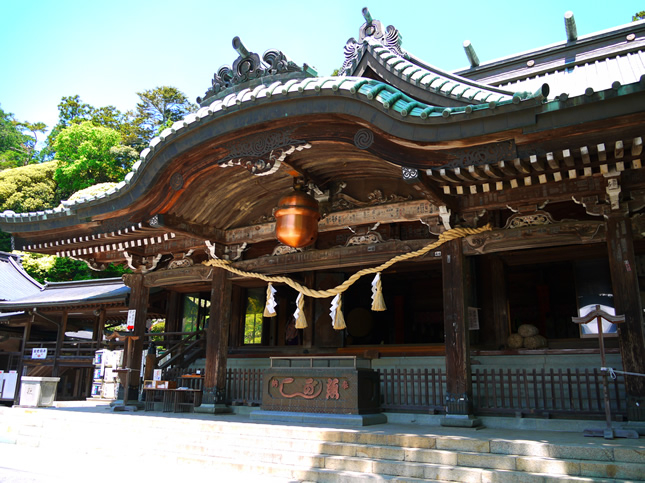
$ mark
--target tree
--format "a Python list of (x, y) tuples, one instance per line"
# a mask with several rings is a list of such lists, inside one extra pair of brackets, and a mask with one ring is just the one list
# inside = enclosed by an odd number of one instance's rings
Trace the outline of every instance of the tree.
[(642, 11), (638, 12), (632, 16), (632, 21), (634, 22), (636, 21), (645, 19), (645, 11)]
[(133, 122), (136, 127), (135, 132), (137, 139), (137, 144), (144, 147), (150, 140), (162, 130), (191, 113), (196, 111), (198, 106), (190, 102), (186, 96), (175, 87), (163, 86), (153, 89), (137, 93), (140, 99), (136, 107), (136, 111), (131, 114), (135, 117)]
[(38, 139), (38, 133), (43, 133), (47, 126), (41, 122), (33, 123), (17, 121), (12, 113), (7, 113), (0, 108), (0, 169), (12, 168), (20, 166), (24, 166), (35, 161), (34, 155)]
[(132, 150), (124, 152), (120, 144), (121, 138), (118, 132), (110, 128), (93, 125), (89, 120), (78, 124), (73, 124), (61, 131), (54, 142), (54, 148), (59, 165), (54, 175), (54, 179), (58, 184), (58, 188), (63, 199), (75, 192), (95, 184), (113, 181), (121, 181), (129, 170), (136, 156), (136, 152)]
[(124, 114), (114, 106), (107, 106), (96, 108), (82, 101), (79, 95), (73, 96), (63, 96), (58, 106), (59, 114), (59, 118), (58, 122), (49, 135), (46, 141), (46, 147), (43, 151), (43, 157), (53, 158), (55, 154), (54, 144), (61, 131), (75, 124), (79, 124), (83, 122), (90, 122), (95, 126), (101, 126), (109, 128), (121, 133), (123, 138), (123, 133), (127, 133), (132, 130), (124, 127), (132, 120), (127, 114)]
[(131, 272), (124, 267), (111, 264), (108, 265), (105, 271), (99, 272), (91, 270), (83, 261), (78, 260), (35, 253), (14, 251), (14, 253), (21, 255), (23, 267), (27, 273), (41, 284), (48, 282), (58, 282), (104, 278), (121, 277), (124, 273)]
[[(58, 163), (50, 162), (48, 163), (36, 164), (0, 171), (0, 212), (8, 210), (18, 213), (37, 211), (55, 207), (59, 202), (56, 190), (56, 184), (52, 178)], [(11, 235), (0, 231), (0, 250), (11, 252)]]
[(9, 210), (19, 213), (37, 211), (55, 207), (61, 200), (57, 195), (57, 185), (53, 178), (58, 165), (55, 161), (46, 163), (36, 164), (0, 171), (0, 212)]

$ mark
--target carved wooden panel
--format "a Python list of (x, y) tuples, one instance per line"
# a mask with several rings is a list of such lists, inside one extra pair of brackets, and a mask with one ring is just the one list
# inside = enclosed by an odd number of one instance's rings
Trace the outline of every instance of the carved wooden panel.
[(590, 221), (584, 222), (570, 222), (545, 225), (541, 225), (505, 230), (493, 230), (464, 238), (464, 253), (469, 255), (500, 252), (508, 250), (513, 250), (561, 245), (569, 245), (593, 243), (601, 243), (605, 241), (605, 223), (601, 221), (595, 222)]

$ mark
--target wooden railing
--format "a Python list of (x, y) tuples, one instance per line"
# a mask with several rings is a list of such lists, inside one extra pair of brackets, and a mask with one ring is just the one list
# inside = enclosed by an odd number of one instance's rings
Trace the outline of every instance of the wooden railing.
[[(573, 369), (491, 370), (475, 370), (472, 375), (473, 391), (473, 409), (476, 414), (559, 415), (604, 416), (602, 375), (598, 369), (588, 370)], [(381, 393), (383, 410), (404, 411), (443, 412), (446, 376), (440, 369), (400, 369), (388, 370), (381, 370)], [(618, 375), (616, 379), (609, 379), (609, 389), (612, 414), (619, 417), (626, 416), (624, 377)]]
[(257, 369), (229, 369), (227, 372), (227, 398), (232, 404), (253, 405), (260, 405), (262, 398), (262, 392), (263, 370)]
[[(567, 416), (604, 417), (602, 375), (599, 370), (561, 369), (521, 370), (475, 370), (472, 375), (473, 387), (473, 408), (476, 415), (502, 414), (548, 416), (553, 415)], [(381, 407), (383, 411), (396, 411), (434, 413), (445, 413), (446, 375), (444, 370), (436, 369), (382, 369), (378, 371), (380, 375)], [(261, 405), (263, 369), (227, 369), (227, 401), (232, 404)], [(609, 389), (612, 413), (617, 419), (626, 416), (624, 377), (618, 374), (616, 379), (609, 379)], [(168, 370), (164, 378), (173, 379), (196, 370), (174, 368)]]
[[(95, 341), (64, 341), (61, 347), (59, 357), (80, 357), (93, 359), (95, 352), (99, 347)], [(47, 348), (47, 359), (53, 359), (56, 351), (56, 342), (27, 342), (23, 356), (30, 359), (32, 355), (32, 349), (37, 348)]]
[[(573, 414), (585, 416), (599, 416), (604, 414), (603, 377), (599, 369), (577, 369), (505, 370), (477, 371), (473, 380), (474, 407), (478, 413), (552, 414)], [(617, 375), (616, 379), (609, 379), (609, 394), (612, 413), (616, 416), (626, 416), (625, 386), (623, 375)]]
[(441, 369), (379, 369), (380, 377), (381, 406), (383, 410), (416, 411), (420, 410), (433, 413), (442, 412), (444, 408), (445, 374)]

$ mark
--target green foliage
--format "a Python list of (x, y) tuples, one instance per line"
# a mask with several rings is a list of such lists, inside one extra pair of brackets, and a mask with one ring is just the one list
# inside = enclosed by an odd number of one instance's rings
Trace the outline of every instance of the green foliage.
[(79, 95), (63, 97), (58, 105), (59, 113), (59, 119), (57, 124), (52, 130), (46, 141), (46, 146), (41, 153), (41, 159), (49, 159), (58, 158), (55, 143), (62, 131), (74, 125), (89, 122), (94, 126), (110, 128), (118, 132), (121, 137), (121, 144), (134, 149), (138, 153), (146, 147), (149, 142), (159, 131), (161, 126), (164, 128), (181, 119), (190, 112), (194, 112), (199, 107), (190, 102), (186, 96), (176, 88), (168, 86), (163, 86), (137, 93), (140, 99), (135, 110), (123, 113), (113, 106), (95, 107), (83, 102)]
[(244, 329), (244, 344), (262, 344), (262, 334), (263, 314), (265, 302), (265, 294), (263, 289), (252, 288), (247, 290), (247, 299)]
[(56, 190), (56, 184), (53, 178), (58, 165), (56, 162), (36, 164), (0, 171), (0, 211), (10, 210), (17, 213), (38, 211), (54, 207), (60, 202)]
[(130, 122), (127, 114), (123, 114), (114, 106), (107, 106), (96, 108), (82, 101), (78, 95), (73, 96), (63, 96), (58, 106), (59, 114), (59, 118), (58, 122), (49, 135), (46, 141), (46, 147), (43, 151), (43, 157), (52, 158), (56, 153), (55, 142), (60, 133), (65, 129), (73, 125), (88, 122), (97, 127), (101, 126), (115, 130), (121, 134), (122, 127)]
[(636, 21), (645, 19), (645, 11), (642, 11), (638, 12), (632, 16), (632, 21), (634, 22)]
[(69, 197), (67, 201), (72, 201), (84, 198), (87, 198), (99, 195), (108, 191), (118, 183), (112, 182), (107, 182), (105, 183), (100, 183), (81, 190), (76, 192)]
[(186, 96), (175, 87), (166, 86), (156, 87), (156, 88), (137, 93), (140, 99), (136, 107), (136, 111), (131, 114), (135, 117), (133, 122), (136, 127), (133, 134), (136, 136), (138, 145), (145, 145), (162, 129), (183, 118), (188, 114), (197, 110), (198, 106), (190, 102)]
[(135, 157), (134, 152), (126, 153), (120, 147), (120, 136), (118, 132), (112, 129), (94, 125), (90, 122), (83, 122), (79, 124), (74, 124), (62, 130), (57, 137), (54, 143), (54, 147), (59, 166), (54, 175), (60, 193), (64, 198), (75, 192), (98, 183), (122, 180), (130, 168)]
[(0, 231), (0, 251), (9, 252), (11, 252), (12, 248), (11, 241), (11, 234)]
[(131, 272), (124, 267), (111, 264), (107, 266), (106, 270), (99, 272), (91, 270), (84, 262), (78, 260), (35, 253), (14, 251), (14, 253), (22, 255), (22, 263), (23, 267), (28, 274), (40, 283), (53, 282), (58, 282), (104, 278), (110, 278), (121, 277), (124, 273)]
[(27, 273), (39, 282), (43, 284), (48, 281), (53, 282), (57, 282), (79, 280), (85, 280), (93, 278), (90, 269), (84, 262), (67, 258), (57, 257), (53, 255), (47, 255), (24, 252), (13, 252), (22, 255), (22, 263), (24, 268)]
[[(150, 333), (165, 333), (165, 319), (154, 319), (149, 330)], [(156, 344), (158, 350), (164, 350), (164, 336), (151, 336), (150, 340)]]
[(6, 113), (0, 107), (0, 169), (15, 168), (13, 167), (24, 166), (35, 161), (35, 149), (37, 142), (38, 133), (43, 133), (47, 126), (41, 122), (35, 123), (21, 122), (17, 121), (11, 113)]

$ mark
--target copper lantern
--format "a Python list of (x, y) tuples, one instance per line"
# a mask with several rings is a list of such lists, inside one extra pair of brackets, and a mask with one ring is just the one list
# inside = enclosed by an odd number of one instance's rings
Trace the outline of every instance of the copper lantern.
[(313, 197), (302, 191), (297, 190), (292, 193), (280, 199), (278, 203), (278, 207), (275, 212), (276, 224), (276, 237), (282, 243), (288, 246), (296, 248), (301, 248), (310, 245), (315, 242), (318, 232), (318, 222), (320, 218), (318, 202)]

